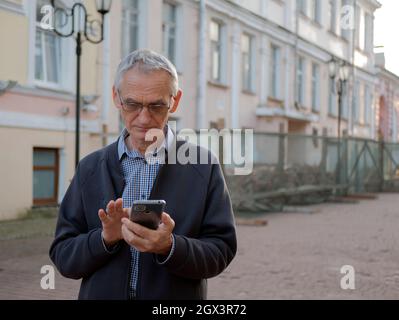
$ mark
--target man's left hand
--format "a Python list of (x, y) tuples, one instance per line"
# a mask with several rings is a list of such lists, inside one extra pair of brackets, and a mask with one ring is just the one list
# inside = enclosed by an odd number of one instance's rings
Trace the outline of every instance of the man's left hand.
[(133, 222), (126, 218), (122, 218), (122, 236), (127, 243), (141, 252), (146, 252), (164, 255), (168, 255), (171, 249), (172, 243), (172, 232), (175, 225), (174, 221), (167, 213), (163, 212), (161, 218), (161, 223), (156, 231)]

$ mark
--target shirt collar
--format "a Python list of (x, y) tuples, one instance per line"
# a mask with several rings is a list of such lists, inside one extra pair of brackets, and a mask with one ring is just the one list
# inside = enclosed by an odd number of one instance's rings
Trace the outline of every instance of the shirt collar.
[[(144, 157), (138, 150), (132, 149), (134, 150), (129, 150), (125, 142), (125, 138), (130, 135), (125, 127), (122, 131), (121, 135), (119, 136), (118, 145), (118, 157), (120, 161), (125, 154), (130, 157), (133, 158), (144, 158)], [(173, 142), (174, 134), (173, 132), (167, 124), (164, 131), (166, 133), (165, 138), (162, 143), (161, 145), (156, 151), (164, 149), (167, 151), (171, 146)]]

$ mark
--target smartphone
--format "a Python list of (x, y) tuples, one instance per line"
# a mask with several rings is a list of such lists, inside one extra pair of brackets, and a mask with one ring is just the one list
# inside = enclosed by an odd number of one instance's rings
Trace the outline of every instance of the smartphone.
[(134, 222), (144, 226), (150, 229), (156, 230), (161, 222), (161, 215), (165, 208), (166, 204), (165, 200), (138, 200), (134, 201), (130, 211), (130, 220)]

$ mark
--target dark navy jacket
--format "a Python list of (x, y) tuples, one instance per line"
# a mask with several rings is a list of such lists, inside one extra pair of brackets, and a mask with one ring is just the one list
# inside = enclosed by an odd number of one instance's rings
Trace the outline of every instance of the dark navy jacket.
[[(165, 164), (161, 166), (149, 199), (163, 199), (167, 202), (165, 211), (175, 220), (175, 252), (165, 264), (161, 265), (155, 255), (150, 253), (140, 253), (140, 260), (137, 293), (137, 299), (206, 299), (207, 289), (206, 279), (217, 275), (225, 269), (235, 256), (237, 244), (233, 213), (230, 198), (219, 163), (211, 164), (209, 159), (216, 159), (206, 150), (178, 140), (174, 148), (197, 149), (197, 160), (205, 156), (209, 164), (170, 164), (167, 159)], [(54, 241), (50, 249), (50, 257), (62, 275), (69, 278), (82, 279), (79, 299), (128, 299), (130, 272), (130, 250), (126, 242), (120, 241), (119, 249), (112, 254), (105, 251), (101, 237), (101, 222), (98, 216), (98, 210), (105, 207), (109, 201), (122, 197), (124, 183), (117, 152), (117, 142), (89, 155), (80, 161), (77, 171), (61, 203)]]

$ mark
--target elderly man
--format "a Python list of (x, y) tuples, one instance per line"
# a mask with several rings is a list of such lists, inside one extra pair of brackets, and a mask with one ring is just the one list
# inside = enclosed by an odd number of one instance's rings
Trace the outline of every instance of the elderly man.
[[(113, 100), (124, 121), (125, 127), (117, 142), (91, 154), (80, 161), (75, 175), (61, 204), (55, 238), (50, 249), (50, 257), (62, 275), (69, 278), (82, 279), (79, 299), (205, 299), (207, 292), (206, 279), (218, 275), (229, 265), (236, 253), (236, 236), (232, 209), (230, 199), (219, 164), (207, 150), (191, 145), (197, 152), (199, 158), (204, 156), (209, 160), (207, 164), (195, 163), (169, 163), (170, 153), (188, 145), (186, 141), (176, 141), (175, 134), (167, 125), (169, 114), (176, 111), (183, 93), (178, 88), (178, 77), (174, 66), (165, 57), (148, 50), (138, 50), (124, 58), (118, 68), (113, 89)], [(133, 200), (162, 199), (167, 202), (158, 229), (152, 230), (131, 221), (127, 216)], [(156, 152), (145, 152), (155, 139), (148, 139), (148, 131), (157, 129), (164, 133), (156, 138)], [(164, 161), (159, 157), (166, 154)]]

